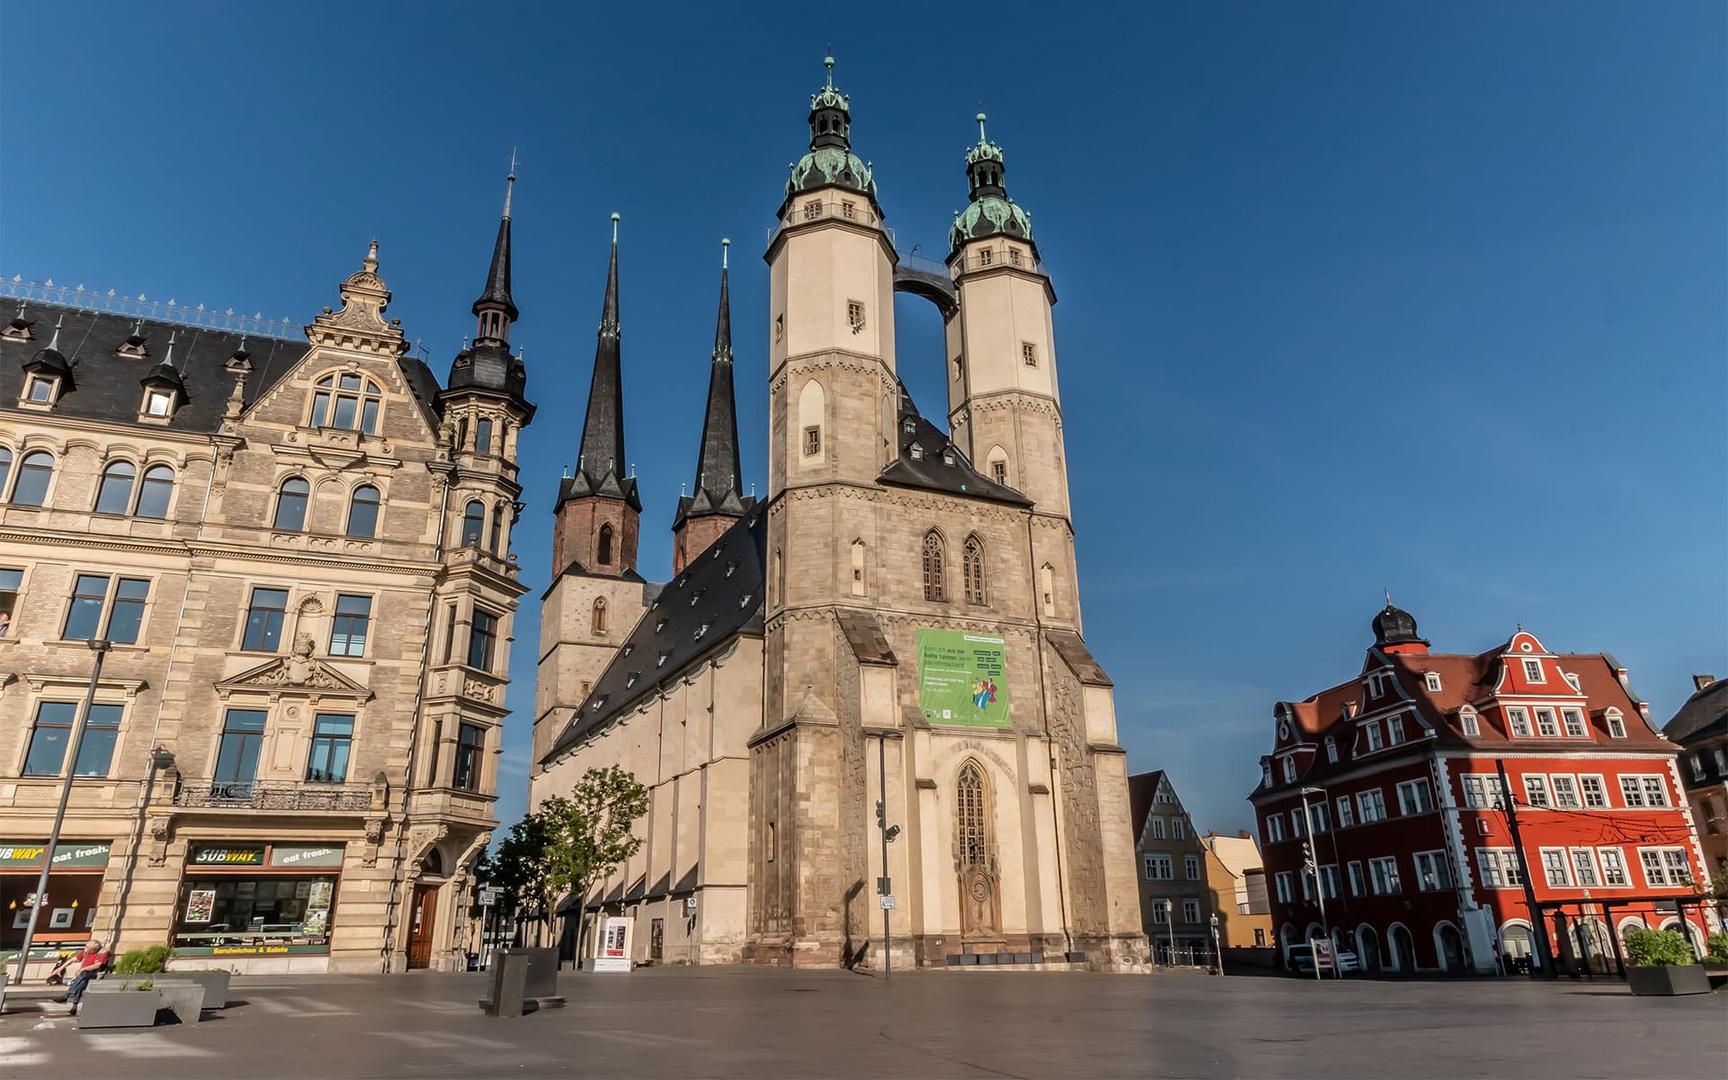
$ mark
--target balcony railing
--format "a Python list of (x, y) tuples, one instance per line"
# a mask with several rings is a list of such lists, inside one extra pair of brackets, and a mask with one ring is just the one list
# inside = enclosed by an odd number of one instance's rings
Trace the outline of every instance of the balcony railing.
[(175, 793), (174, 805), (182, 807), (222, 809), (246, 809), (264, 811), (365, 811), (371, 808), (374, 788), (367, 784), (330, 784), (282, 781), (184, 780)]

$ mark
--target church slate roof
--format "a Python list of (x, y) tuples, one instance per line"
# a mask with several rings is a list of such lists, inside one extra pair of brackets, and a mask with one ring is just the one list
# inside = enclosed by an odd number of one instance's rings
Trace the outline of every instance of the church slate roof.
[(901, 382), (899, 409), (900, 457), (879, 474), (879, 481), (889, 485), (919, 488), (958, 495), (987, 499), (1019, 506), (1031, 506), (1032, 502), (1016, 490), (989, 479), (976, 471), (966, 457), (939, 428), (921, 416), (905, 386)]
[(1677, 744), (1685, 745), (1690, 741), (1728, 732), (1728, 680), (1717, 680), (1690, 696), (1669, 722), (1662, 729), (1665, 736)]
[[(245, 385), (248, 406), (278, 381), (308, 350), (307, 342), (244, 336), (234, 332), (137, 318), (117, 313), (95, 312), (32, 300), (29, 313), (37, 320), (35, 331), (63, 317), (59, 346), (74, 374), (71, 387), (53, 406), (53, 414), (87, 420), (136, 423), (142, 396), (142, 380), (156, 369), (167, 353), (170, 335), (175, 336), (174, 365), (187, 399), (165, 426), (170, 430), (214, 434), (219, 428), (235, 378), (225, 365), (244, 343), (252, 369)], [(43, 347), (42, 341), (0, 340), (0, 409), (15, 409), (22, 389), (23, 368)], [(436, 392), (436, 379), (419, 361), (402, 358), (405, 377), (423, 405), (429, 405)], [(118, 351), (135, 333), (144, 339), (145, 356), (124, 356)]]
[(678, 577), (665, 585), (616, 653), (542, 762), (549, 762), (626, 713), (708, 655), (726, 647), (739, 634), (761, 634), (764, 606), (766, 555), (766, 509), (757, 506), (692, 561)]

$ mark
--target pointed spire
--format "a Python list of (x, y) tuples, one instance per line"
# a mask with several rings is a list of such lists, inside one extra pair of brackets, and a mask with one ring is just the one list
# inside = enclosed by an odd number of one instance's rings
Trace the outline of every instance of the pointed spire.
[(568, 494), (598, 494), (624, 498), (634, 509), (641, 509), (635, 483), (623, 474), (625, 464), (618, 284), (618, 225), (620, 214), (612, 213), (613, 235), (593, 372), (580, 446), (578, 469)]
[(694, 482), (689, 498), (681, 498), (675, 526), (692, 514), (713, 513), (743, 514), (745, 508), (739, 491), (740, 459), (735, 404), (729, 297), (729, 239), (723, 239), (719, 299), (707, 402)]
[(498, 230), (484, 289), (470, 309), (477, 318), (476, 341), (485, 340), (508, 341), (510, 326), (520, 316), (511, 293), (511, 216), (514, 184), (516, 180), (516, 157), (513, 149), (506, 184), (506, 192)]
[(59, 351), (59, 339), (64, 320), (64, 314), (57, 319), (50, 341), (46, 347), (49, 350)]

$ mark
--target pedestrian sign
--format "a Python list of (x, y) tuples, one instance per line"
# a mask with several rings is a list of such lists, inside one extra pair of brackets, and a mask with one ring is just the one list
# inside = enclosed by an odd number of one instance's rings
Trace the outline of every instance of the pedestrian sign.
[(880, 897), (880, 907), (884, 910), (891, 910), (895, 908), (895, 896), (891, 895), (884, 895)]

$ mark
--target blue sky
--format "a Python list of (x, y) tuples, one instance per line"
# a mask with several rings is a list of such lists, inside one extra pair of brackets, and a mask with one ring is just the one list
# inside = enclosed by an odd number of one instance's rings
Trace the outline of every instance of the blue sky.
[[(1304, 696), (1355, 673), (1385, 586), (1443, 651), (1481, 651), (1524, 624), (1557, 650), (1615, 652), (1661, 724), (1682, 703), (1695, 670), (1728, 674), (1727, 365), (1725, 10), (1719, 2), (1633, 4), (1154, 3), (1053, 20), (1050, 5), (880, 5), (851, 18), (673, 3), (593, 15), (572, 4), (0, 5), (0, 272), (309, 320), (377, 236), (393, 309), (441, 374), (471, 327), (512, 146), (520, 149), (514, 279), (538, 420), (523, 442), (528, 514), (515, 542), (532, 591), (518, 622), (501, 818), (521, 809), (536, 646), (534, 599), (548, 580), (551, 494), (575, 451), (603, 282), (609, 212), (619, 210), (628, 444), (644, 490), (644, 573), (668, 574), (670, 513), (696, 459), (721, 236), (734, 238), (733, 302), (746, 478), (764, 482), (766, 275), (759, 256), (828, 46), (902, 250), (942, 256), (980, 106), (1007, 155), (1007, 188), (1030, 210), (1058, 292), (1057, 339), (1089, 643), (1116, 680), (1119, 723), (1133, 769), (1169, 768), (1201, 828), (1241, 828), (1275, 699)], [(927, 412), (940, 414), (942, 347), (934, 309), (900, 300), (900, 369)]]

